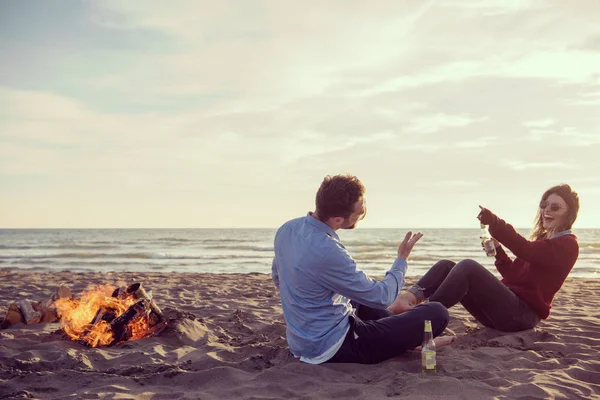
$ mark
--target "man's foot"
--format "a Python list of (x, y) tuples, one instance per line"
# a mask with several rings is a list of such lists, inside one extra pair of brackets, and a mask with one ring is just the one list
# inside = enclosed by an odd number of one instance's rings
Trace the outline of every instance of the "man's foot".
[(387, 309), (394, 314), (399, 314), (412, 309), (417, 304), (417, 300), (414, 294), (410, 292), (406, 291), (402, 291), (397, 297), (395, 301)]
[[(434, 337), (434, 341), (436, 346), (436, 350), (442, 347), (448, 346), (449, 345), (453, 343), (457, 338), (456, 336), (440, 336), (435, 338)], [(419, 346), (415, 348), (416, 352), (421, 350), (421, 346)]]

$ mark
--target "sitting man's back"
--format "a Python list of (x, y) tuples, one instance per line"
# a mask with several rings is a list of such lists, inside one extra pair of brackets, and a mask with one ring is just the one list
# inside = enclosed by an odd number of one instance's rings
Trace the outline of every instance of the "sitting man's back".
[(279, 287), (283, 311), (287, 326), (287, 340), (292, 354), (305, 362), (316, 364), (328, 361), (374, 363), (393, 357), (420, 344), (423, 336), (424, 320), (431, 320), (435, 337), (443, 331), (448, 321), (448, 312), (440, 303), (429, 303), (418, 306), (400, 315), (394, 315), (386, 309), (395, 299), (403, 285), (407, 264), (406, 260), (412, 248), (422, 235), (409, 233), (399, 247), (397, 258), (381, 282), (371, 279), (360, 270), (335, 233), (337, 229), (353, 229), (366, 214), (365, 188), (355, 176), (344, 175), (325, 178), (317, 194), (315, 213), (286, 222), (278, 231), (275, 238), (275, 254), (272, 271), (275, 284)]

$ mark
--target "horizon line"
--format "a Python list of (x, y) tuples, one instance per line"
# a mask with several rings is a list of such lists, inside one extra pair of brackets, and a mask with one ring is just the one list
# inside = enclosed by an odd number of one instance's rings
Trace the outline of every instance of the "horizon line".
[[(273, 229), (277, 229), (280, 227), (158, 227), (154, 228), (144, 227), (0, 227), (0, 230), (212, 230), (235, 229), (260, 230)], [(478, 230), (478, 227), (439, 227), (432, 226), (428, 227), (363, 227), (350, 230), (388, 229), (389, 230), (403, 230), (410, 229), (414, 230), (423, 229), (470, 229)], [(573, 228), (574, 231), (584, 229), (600, 229), (600, 227), (584, 227), (580, 228)], [(522, 227), (514, 226), (515, 229), (532, 229), (532, 227)], [(339, 229), (343, 231), (348, 229)]]

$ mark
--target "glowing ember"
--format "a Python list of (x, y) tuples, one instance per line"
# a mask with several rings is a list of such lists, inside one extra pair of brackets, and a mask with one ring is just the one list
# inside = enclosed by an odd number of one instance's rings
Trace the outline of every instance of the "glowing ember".
[(113, 345), (128, 340), (135, 340), (150, 336), (160, 331), (166, 324), (161, 311), (143, 289), (141, 284), (137, 283), (125, 288), (115, 288), (108, 285), (94, 287), (83, 292), (79, 299), (58, 299), (55, 304), (64, 332), (72, 339), (92, 347)]

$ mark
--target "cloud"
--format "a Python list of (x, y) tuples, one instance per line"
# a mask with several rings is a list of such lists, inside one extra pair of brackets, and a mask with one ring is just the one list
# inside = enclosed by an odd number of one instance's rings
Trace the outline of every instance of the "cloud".
[[(501, 206), (509, 201), (522, 205), (530, 196), (535, 198), (556, 180), (585, 179), (600, 168), (596, 159), (600, 149), (597, 114), (600, 61), (594, 48), (600, 29), (594, 17), (599, 10), (597, 1), (576, 2), (502, 1), (481, 2), (453, 1), (360, 3), (332, 2), (308, 9), (304, 4), (272, 1), (240, 2), (109, 2), (58, 3), (36, 9), (14, 4), (0, 18), (0, 50), (9, 62), (0, 63), (0, 175), (5, 205), (23, 212), (10, 217), (15, 224), (38, 215), (21, 206), (25, 198), (43, 197), (65, 213), (57, 213), (55, 223), (75, 209), (79, 218), (105, 206), (107, 211), (89, 224), (152, 224), (145, 214), (167, 216), (178, 226), (275, 225), (283, 218), (312, 204), (316, 187), (324, 175), (339, 172), (357, 173), (372, 189), (379, 210), (370, 212), (374, 226), (390, 224), (394, 220), (416, 225), (424, 221), (455, 226), (474, 218), (463, 206), (478, 198)], [(432, 214), (441, 196), (458, 212)], [(257, 213), (237, 222), (233, 210), (253, 209)]]
[(579, 169), (578, 165), (573, 165), (563, 162), (533, 162), (511, 161), (507, 161), (503, 163), (510, 168), (519, 171), (527, 170), (532, 169)]
[(530, 128), (546, 128), (551, 126), (555, 124), (557, 120), (550, 118), (547, 119), (531, 121), (527, 121), (523, 123), (523, 126)]

